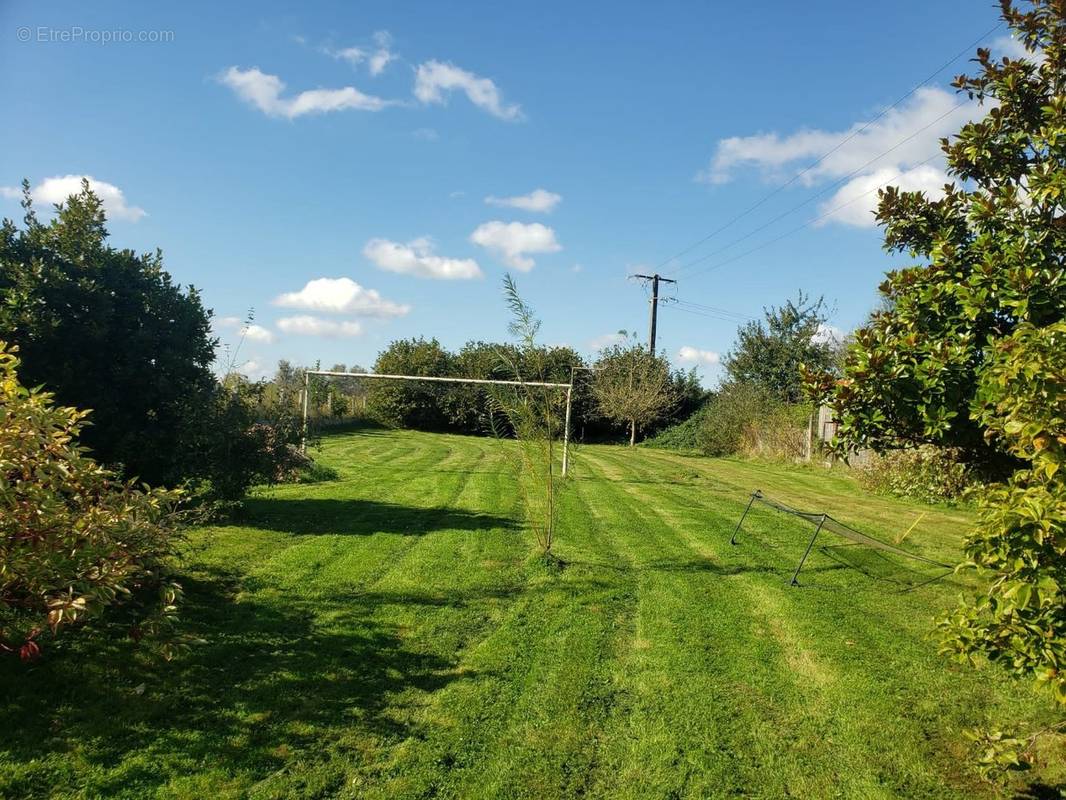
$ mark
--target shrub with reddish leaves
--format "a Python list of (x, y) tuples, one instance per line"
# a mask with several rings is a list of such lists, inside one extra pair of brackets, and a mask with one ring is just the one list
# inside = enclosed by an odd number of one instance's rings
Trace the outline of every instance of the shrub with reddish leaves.
[(181, 538), (181, 514), (176, 510), (181, 493), (126, 484), (86, 455), (77, 438), (90, 412), (55, 406), (49, 393), (22, 387), (17, 374), (19, 362), (13, 350), (0, 341), (0, 654), (12, 654), (28, 661), (38, 658), (47, 641), (88, 618), (101, 616), (108, 608), (122, 603), (139, 637), (150, 637), (168, 658), (177, 642), (170, 636), (181, 591), (168, 569)]

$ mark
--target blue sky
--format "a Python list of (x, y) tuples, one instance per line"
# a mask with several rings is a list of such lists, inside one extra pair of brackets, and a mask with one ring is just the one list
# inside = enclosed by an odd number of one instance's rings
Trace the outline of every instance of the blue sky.
[[(234, 342), (247, 309), (255, 307), (255, 327), (239, 357), (253, 376), (270, 371), (277, 359), (368, 364), (390, 339), (422, 334), (455, 349), (469, 339), (499, 340), (507, 335), (500, 280), (509, 269), (543, 320), (543, 339), (589, 352), (623, 327), (647, 335), (647, 293), (627, 275), (656, 269), (680, 281), (664, 293), (695, 305), (665, 304), (660, 314), (659, 343), (679, 366), (699, 365), (709, 384), (720, 375), (713, 356), (728, 351), (739, 319), (804, 289), (833, 303), (837, 329), (854, 328), (874, 305), (881, 274), (908, 259), (884, 254), (869, 212), (878, 186), (890, 181), (935, 192), (944, 180), (936, 142), (974, 114), (946, 85), (967, 64), (961, 58), (893, 109), (881, 112), (978, 38), (1007, 50), (992, 2), (668, 3), (258, 3), (7, 2), (0, 3), (0, 91), (9, 114), (0, 131), (0, 213), (18, 218), (14, 187), (28, 177), (41, 204), (62, 196), (75, 176), (91, 175), (110, 209), (113, 244), (145, 251), (160, 247), (176, 281), (199, 286), (225, 340)], [(673, 257), (794, 177), (788, 186), (690, 252)]]

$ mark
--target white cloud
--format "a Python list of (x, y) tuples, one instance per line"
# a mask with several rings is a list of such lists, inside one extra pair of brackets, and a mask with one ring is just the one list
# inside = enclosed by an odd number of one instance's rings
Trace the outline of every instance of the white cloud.
[(626, 339), (626, 335), (621, 332), (616, 332), (600, 335), (590, 340), (588, 344), (590, 350), (594, 351), (598, 351), (614, 345), (623, 343)]
[(236, 371), (253, 381), (270, 377), (273, 371), (269, 363), (265, 362), (258, 357), (253, 357), (236, 367)]
[(844, 341), (846, 336), (843, 330), (827, 323), (821, 323), (812, 339), (813, 342), (820, 344), (838, 344)]
[(412, 134), (413, 138), (423, 141), (437, 141), (439, 138), (439, 134), (434, 128), (420, 128), (413, 131)]
[(1042, 50), (1034, 53), (1029, 52), (1021, 41), (1011, 36), (1000, 36), (992, 41), (991, 50), (1000, 56), (1006, 56), (1013, 60), (1024, 59), (1040, 64), (1045, 60), (1045, 55)]
[(380, 75), (392, 61), (396, 60), (397, 56), (391, 51), (392, 37), (388, 31), (377, 31), (373, 37), (376, 49), (371, 49), (355, 46), (344, 48), (323, 47), (321, 51), (336, 59), (345, 61), (354, 67), (365, 62), (371, 75), (376, 76)]
[(530, 271), (535, 265), (534, 260), (525, 255), (531, 253), (546, 253), (557, 252), (563, 248), (556, 240), (554, 230), (540, 223), (527, 224), (516, 222), (505, 223), (500, 221), (490, 221), (479, 226), (470, 236), (470, 241), (494, 252), (508, 265), (521, 271)]
[(486, 197), (485, 202), (490, 205), (516, 208), (527, 211), (548, 213), (552, 211), (562, 199), (561, 195), (539, 188), (526, 195), (507, 197), (502, 198), (493, 196)]
[(284, 293), (273, 301), (274, 305), (282, 307), (301, 309), (332, 313), (346, 313), (371, 317), (397, 317), (406, 315), (410, 310), (410, 306), (383, 299), (377, 290), (366, 288), (346, 277), (340, 278), (319, 278), (308, 281), (300, 291)]
[(362, 334), (362, 326), (356, 321), (339, 321), (324, 319), (308, 315), (301, 315), (279, 319), (277, 323), (278, 328), (284, 332), (296, 335), (319, 336), (333, 338), (352, 337)]
[(367, 51), (359, 47), (335, 48), (328, 46), (322, 47), (322, 52), (338, 60), (342, 60), (347, 62), (353, 66), (357, 66), (365, 61), (367, 57)]
[(266, 343), (271, 343), (274, 339), (274, 334), (268, 329), (262, 326), (255, 324), (251, 324), (242, 329), (242, 333), (246, 339), (257, 342)]
[(421, 237), (404, 244), (380, 238), (375, 238), (368, 241), (363, 250), (364, 255), (379, 268), (387, 271), (437, 279), (469, 279), (482, 277), (481, 269), (475, 260), (450, 258), (433, 254), (433, 242), (427, 237)]
[(228, 316), (215, 319), (215, 328), (236, 330), (238, 335), (250, 341), (267, 344), (272, 343), (275, 338), (273, 332), (266, 328), (257, 324), (251, 323), (234, 316)]
[(523, 116), (519, 104), (504, 104), (501, 93), (493, 81), (487, 78), (483, 78), (452, 64), (432, 60), (422, 63), (417, 67), (414, 91), (416, 98), (423, 103), (431, 103), (444, 104), (449, 93), (456, 90), (462, 91), (473, 104), (499, 118), (510, 121), (520, 120)]
[(843, 131), (807, 129), (785, 136), (773, 133), (719, 140), (710, 165), (696, 177), (713, 185), (728, 182), (744, 167), (755, 168), (765, 177), (779, 180), (804, 168), (798, 184), (811, 186), (830, 181), (849, 180), (820, 209), (825, 213), (844, 203), (855, 201), (827, 220), (866, 227), (875, 224), (870, 211), (877, 205), (876, 186), (894, 183), (908, 190), (924, 190), (937, 197), (942, 186), (950, 180), (944, 171), (939, 139), (951, 136), (967, 122), (987, 111), (973, 103), (961, 102), (956, 95), (935, 87), (922, 87), (904, 103), (867, 122), (858, 121)]
[(830, 199), (820, 205), (821, 214), (831, 213), (819, 220), (818, 225), (836, 222), (861, 227), (873, 227), (877, 224), (873, 213), (878, 203), (877, 189), (891, 184), (905, 191), (923, 191), (931, 199), (943, 198), (943, 186), (952, 180), (942, 169), (929, 165), (923, 165), (904, 171), (894, 167), (886, 167), (850, 180), (834, 193)]
[[(91, 176), (69, 174), (45, 179), (31, 189), (31, 198), (36, 204), (47, 205), (63, 203), (72, 195), (80, 194), (82, 179), (87, 179), (91, 189), (100, 199), (108, 218), (135, 222), (148, 215), (142, 208), (129, 205), (122, 190), (118, 187), (108, 182), (97, 180)], [(4, 186), (0, 188), (0, 196), (11, 199), (20, 199), (23, 193), (20, 188)]]
[(382, 73), (389, 63), (397, 58), (391, 51), (392, 35), (386, 31), (379, 31), (374, 34), (374, 39), (378, 49), (370, 56), (368, 65), (371, 75), (376, 76)]
[[(826, 179), (839, 178), (861, 168), (874, 158), (890, 150), (885, 161), (900, 168), (909, 168), (925, 161), (939, 150), (939, 140), (954, 133), (975, 115), (976, 106), (967, 103), (955, 108), (959, 100), (955, 95), (938, 88), (925, 87), (918, 90), (907, 103), (891, 110), (871, 124), (856, 122), (846, 130), (837, 132), (809, 129), (785, 136), (774, 133), (724, 139), (719, 142), (710, 165), (699, 177), (711, 183), (729, 182), (739, 168), (746, 166), (756, 167), (765, 175), (774, 177), (797, 162), (814, 160), (833, 149), (824, 159), (803, 174), (801, 182), (809, 186)], [(922, 131), (900, 145), (917, 131)]]
[(346, 110), (380, 111), (393, 102), (366, 94), (351, 86), (334, 89), (316, 89), (304, 91), (292, 97), (281, 97), (286, 85), (277, 76), (264, 73), (255, 67), (245, 70), (232, 66), (219, 76), (218, 81), (233, 90), (241, 99), (268, 115), (291, 119), (308, 114), (323, 113)]
[(720, 353), (713, 351), (700, 349), (690, 346), (682, 346), (678, 352), (678, 358), (681, 362), (709, 366), (720, 364)]

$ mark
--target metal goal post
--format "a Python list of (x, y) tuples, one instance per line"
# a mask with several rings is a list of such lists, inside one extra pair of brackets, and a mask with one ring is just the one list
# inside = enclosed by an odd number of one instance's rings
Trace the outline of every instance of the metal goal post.
[(429, 382), (460, 383), (557, 388), (566, 390), (565, 420), (564, 425), (562, 463), (562, 475), (566, 476), (568, 472), (570, 428), (574, 370), (571, 370), (571, 379), (569, 383), (562, 383), (510, 380), (501, 380), (447, 377), (402, 375), (345, 372), (322, 370), (305, 370), (302, 404), (302, 419), (301, 452), (306, 451), (308, 424), (310, 376), (341, 377)]

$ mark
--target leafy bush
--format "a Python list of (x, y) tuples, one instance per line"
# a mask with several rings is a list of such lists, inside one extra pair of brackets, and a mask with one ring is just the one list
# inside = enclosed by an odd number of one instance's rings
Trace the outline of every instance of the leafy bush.
[[(1056, 0), (1001, 1), (1002, 16), (1025, 51), (1020, 57), (994, 57), (987, 47), (976, 50), (977, 75), (959, 75), (952, 85), (990, 110), (964, 125), (955, 137), (942, 139), (949, 177), (956, 179), (933, 199), (921, 191), (881, 190), (877, 213), (886, 249), (920, 260), (919, 265), (890, 272), (881, 287), (884, 306), (857, 332), (839, 378), (813, 369), (808, 376), (812, 397), (830, 402), (839, 423), (836, 445), (840, 450), (870, 448), (880, 451), (923, 443), (956, 448), (975, 464), (1009, 479), (984, 493), (978, 525), (967, 540), (964, 567), (977, 570), (988, 583), (942, 623), (944, 649), (967, 661), (991, 660), (1017, 676), (1028, 676), (1051, 688), (1054, 699), (1066, 709), (1066, 461), (1066, 281), (1062, 280), (1066, 230), (1062, 222), (1063, 187), (1066, 183), (1066, 109), (1062, 80), (1066, 65), (1066, 5)], [(978, 759), (979, 769), (992, 772), (1024, 754), (1008, 747), (998, 755), (996, 741), (1021, 741), (1020, 737), (986, 737), (981, 740), (990, 752)]]
[(268, 469), (263, 467), (262, 432), (250, 429), (258, 419), (247, 407), (246, 398), (221, 386), (211, 371), (217, 342), (211, 336), (211, 317), (195, 288), (176, 285), (164, 268), (161, 253), (139, 255), (110, 245), (102, 203), (84, 181), (80, 191), (58, 206), (55, 218), (46, 224), (36, 219), (25, 183), (25, 225), (21, 230), (8, 219), (0, 227), (0, 332), (20, 349), (22, 379), (29, 385), (44, 385), (63, 404), (92, 410), (93, 424), (84, 430), (82, 440), (97, 461), (122, 474), (157, 485), (176, 486), (190, 483), (211, 500), (236, 501)]
[(775, 399), (764, 387), (748, 382), (726, 383), (694, 418), (695, 436), (698, 448), (709, 456), (744, 455), (780, 459), (794, 459), (806, 456), (809, 408), (802, 405), (794, 405)]
[(654, 436), (646, 440), (643, 444), (652, 447), (684, 451), (701, 450), (701, 431), (711, 407), (711, 401), (700, 407), (686, 419), (680, 422), (662, 430)]
[(806, 457), (808, 445), (810, 406), (771, 401), (765, 408), (761, 417), (754, 420), (744, 428), (740, 451), (743, 455), (793, 461)]
[(801, 364), (809, 369), (832, 370), (838, 359), (839, 343), (823, 334), (830, 315), (822, 297), (814, 301), (800, 290), (795, 301), (789, 299), (784, 305), (763, 310), (765, 320), (752, 320), (739, 328), (735, 346), (725, 357), (723, 363), (730, 383), (756, 385), (769, 397), (782, 403), (797, 404), (804, 398)]
[(236, 505), (252, 485), (294, 481), (298, 473), (309, 465), (310, 459), (299, 450), (302, 426), (298, 403), (290, 407), (264, 402), (265, 383), (251, 383), (239, 376), (231, 374), (213, 390), (210, 404), (199, 416), (199, 423), (182, 444), (190, 452), (179, 455), (180, 460), (191, 459), (194, 454), (211, 464), (210, 471), (187, 482), (190, 492), (219, 510)]
[[(394, 381), (378, 381), (370, 382), (367, 388), (368, 409), (374, 418), (386, 425), (436, 431), (445, 430), (448, 426), (442, 402), (447, 390), (444, 385), (432, 382)], [(374, 365), (374, 372), (383, 374), (412, 375), (439, 377), (451, 375), (453, 356), (435, 339), (428, 340), (421, 338), (394, 341), (378, 355)]]
[(1030, 468), (1017, 471), (1007, 483), (991, 488), (982, 500), (978, 525), (966, 541), (967, 566), (992, 579), (985, 594), (964, 604), (941, 625), (945, 633), (945, 649), (971, 661), (976, 654), (1002, 664), (1016, 675), (1027, 675), (1050, 687), (1057, 702), (1066, 706), (1066, 468), (1066, 320), (1042, 328), (1025, 323), (990, 350), (988, 362), (978, 386), (973, 413), (997, 444), (1029, 462)]
[(137, 612), (131, 634), (138, 638), (151, 633), (168, 657), (177, 642), (162, 635), (170, 631), (182, 589), (168, 570), (180, 540), (179, 492), (135, 487), (132, 482), (124, 483), (87, 456), (76, 441), (89, 412), (54, 405), (51, 394), (21, 386), (17, 373), (19, 362), (13, 351), (0, 341), (0, 652), (17, 653), (24, 661), (38, 657), (43, 640), (120, 602)]
[(857, 471), (860, 484), (865, 488), (877, 493), (910, 498), (929, 503), (948, 502), (960, 500), (968, 490), (978, 483), (972, 466), (966, 463), (955, 450), (925, 446), (912, 449), (891, 451), (879, 456), (875, 456), (867, 463), (860, 466)]

